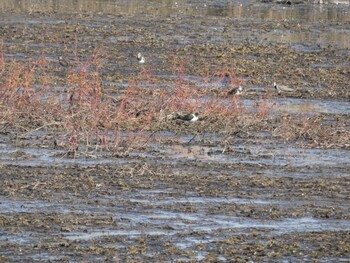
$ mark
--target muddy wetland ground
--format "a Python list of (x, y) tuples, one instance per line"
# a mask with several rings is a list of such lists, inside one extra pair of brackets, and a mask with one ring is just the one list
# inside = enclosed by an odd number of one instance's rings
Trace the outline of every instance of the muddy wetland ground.
[[(0, 6), (0, 262), (350, 262), (350, 8), (349, 1), (207, 1), (67, 1), (11, 1), (3, 0)], [(200, 118), (194, 122), (183, 120), (183, 115), (197, 112)], [(136, 56), (140, 52), (146, 63), (139, 63)], [(237, 86), (243, 86), (243, 94), (235, 94)], [(282, 90), (279, 94), (273, 85), (274, 81)]]

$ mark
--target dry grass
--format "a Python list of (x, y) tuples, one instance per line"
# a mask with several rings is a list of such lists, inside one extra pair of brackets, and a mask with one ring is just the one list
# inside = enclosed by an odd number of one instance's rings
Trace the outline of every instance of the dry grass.
[[(65, 134), (67, 149), (75, 151), (80, 144), (89, 145), (104, 145), (109, 149), (117, 149), (121, 144), (130, 147), (137, 147), (144, 144), (148, 139), (143, 136), (144, 131), (155, 131), (166, 128), (170, 128), (175, 123), (169, 117), (175, 112), (187, 113), (199, 112), (201, 121), (196, 127), (204, 132), (210, 129), (219, 129), (229, 134), (240, 130), (266, 126), (266, 121), (273, 110), (269, 108), (267, 100), (272, 96), (258, 98), (252, 110), (245, 108), (240, 98), (234, 95), (229, 96), (228, 91), (242, 82), (233, 71), (225, 66), (215, 69), (213, 73), (206, 71), (206, 75), (202, 78), (206, 83), (210, 83), (209, 87), (199, 87), (186, 80), (186, 67), (174, 58), (174, 71), (173, 75), (177, 77), (170, 88), (160, 88), (158, 80), (150, 69), (143, 67), (138, 75), (130, 78), (126, 89), (116, 97), (105, 92), (101, 79), (100, 71), (103, 66), (101, 62), (101, 56), (98, 51), (85, 61), (79, 61), (76, 55), (74, 61), (70, 61), (70, 66), (66, 68), (59, 66), (58, 61), (51, 61), (44, 58), (28, 61), (5, 60), (2, 50), (2, 42), (0, 42), (0, 131), (13, 130), (26, 132), (36, 130), (49, 130), (58, 131)], [(274, 129), (273, 134), (288, 141), (301, 139), (318, 141), (326, 139), (333, 132), (323, 127), (319, 119), (306, 118), (301, 121), (288, 117), (283, 119), (282, 123)], [(51, 79), (60, 75), (62, 86), (53, 85)], [(131, 136), (124, 137), (119, 134), (123, 131), (133, 132)]]

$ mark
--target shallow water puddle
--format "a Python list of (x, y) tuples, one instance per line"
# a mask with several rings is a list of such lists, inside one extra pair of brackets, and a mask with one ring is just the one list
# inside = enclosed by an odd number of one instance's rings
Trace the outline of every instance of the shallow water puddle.
[[(213, 241), (210, 237), (212, 231), (226, 229), (234, 229), (241, 230), (254, 228), (257, 229), (267, 229), (272, 231), (276, 234), (284, 234), (294, 232), (306, 232), (329, 231), (349, 231), (350, 229), (349, 222), (344, 220), (324, 220), (306, 217), (304, 218), (289, 218), (278, 221), (265, 221), (243, 218), (224, 216), (219, 216), (215, 215), (208, 217), (208, 215), (202, 216), (182, 216), (179, 214), (174, 214), (173, 216), (169, 215), (168, 216), (160, 215), (158, 219), (163, 220), (167, 220), (162, 223), (158, 220), (153, 220), (159, 215), (152, 215), (153, 219), (148, 222), (150, 226), (146, 229), (138, 230), (126, 229), (115, 230), (111, 229), (107, 230), (97, 230), (95, 229), (90, 232), (76, 232), (64, 234), (67, 239), (74, 240), (88, 240), (97, 239), (110, 236), (127, 236), (130, 238), (135, 238), (146, 235), (163, 236), (174, 236), (174, 235), (190, 233), (194, 231), (208, 233), (208, 236), (203, 235), (197, 240), (201, 243), (203, 239), (209, 242)], [(188, 220), (189, 217), (193, 220), (192, 224), (184, 223), (186, 224), (171, 223), (168, 221), (172, 219), (177, 221), (184, 219)], [(171, 226), (171, 230), (161, 229), (165, 226)], [(197, 243), (195, 239), (192, 239), (193, 245)], [(159, 225), (156, 227), (152, 228), (151, 225)]]
[(319, 113), (342, 114), (350, 114), (350, 102), (346, 101), (328, 100), (309, 99), (287, 98), (282, 98), (262, 100), (256, 101), (256, 100), (241, 98), (241, 102), (244, 108), (254, 111), (257, 111), (255, 106), (258, 102), (258, 104), (267, 102), (266, 107), (270, 110), (271, 114), (277, 114), (277, 112), (296, 113)]
[[(237, 101), (236, 106), (245, 108), (249, 110), (256, 111), (256, 105), (260, 103), (266, 103), (267, 108), (273, 113), (280, 111), (290, 113), (319, 113), (342, 114), (350, 114), (350, 101), (341, 100), (343, 101), (335, 100), (311, 99), (287, 98), (282, 95), (274, 99), (258, 99), (245, 98), (245, 94), (253, 95), (257, 98), (259, 93), (265, 94), (268, 88), (264, 87), (243, 87), (244, 89), (242, 96), (237, 96)], [(208, 81), (202, 78), (193, 76), (185, 76), (186, 81), (194, 81), (194, 84), (187, 84), (188, 87), (201, 87), (206, 89), (213, 88), (221, 89), (225, 87), (221, 83), (222, 79), (218, 78)], [(186, 101), (193, 105), (202, 105), (204, 108), (208, 102), (214, 100), (214, 96), (203, 96), (195, 99), (191, 98)], [(229, 105), (232, 103), (231, 98), (220, 98), (220, 102)], [(177, 84), (165, 84), (160, 88), (169, 89), (174, 88)], [(272, 94), (277, 92), (271, 87), (270, 87)], [(177, 78), (174, 76), (168, 76), (174, 79)], [(304, 89), (301, 87), (296, 87), (299, 89)], [(141, 85), (142, 87), (146, 87), (145, 85)]]
[(344, 114), (350, 114), (350, 102), (346, 101), (317, 100), (289, 98), (287, 99), (278, 100), (277, 106), (276, 106), (278, 110), (290, 113), (301, 113), (310, 112), (321, 113)]
[[(84, 166), (103, 164), (121, 164), (130, 162), (130, 157), (135, 158), (145, 158), (151, 160), (157, 160), (164, 163), (171, 161), (181, 161), (186, 160), (223, 163), (232, 164), (248, 164), (277, 165), (281, 166), (290, 165), (297, 167), (309, 166), (330, 167), (334, 166), (339, 167), (350, 167), (350, 161), (347, 150), (337, 149), (307, 149), (292, 147), (288, 147), (284, 144), (274, 142), (269, 139), (257, 139), (253, 141), (247, 141), (238, 139), (225, 147), (220, 145), (220, 136), (213, 134), (205, 134), (197, 137), (176, 135), (172, 133), (159, 133), (158, 139), (170, 138), (182, 143), (168, 144), (161, 141), (148, 144), (149, 150), (145, 152), (134, 151), (129, 153), (129, 157), (123, 158), (117, 158), (105, 156), (103, 152), (87, 154), (81, 153), (79, 157), (74, 158), (64, 156), (67, 152), (63, 150), (59, 150), (39, 148), (20, 148), (14, 147), (4, 144), (0, 144), (0, 159), (3, 164), (15, 164), (21, 166), (55, 166), (72, 164)], [(205, 140), (208, 137), (212, 145), (215, 141), (217, 146), (205, 146), (198, 144), (198, 140)], [(187, 143), (191, 141), (191, 145)]]
[(262, 164), (263, 165), (292, 165), (298, 167), (310, 165), (329, 166), (339, 166), (346, 167), (350, 166), (350, 161), (347, 156), (348, 152), (347, 150), (334, 149), (306, 149), (287, 147), (281, 144), (277, 145), (266, 145), (267, 141), (264, 145), (245, 144), (244, 146), (237, 144), (230, 145), (228, 151), (221, 147), (211, 147), (196, 145), (192, 146), (186, 145), (163, 145), (155, 148), (164, 156), (165, 155), (173, 158), (206, 161), (212, 161), (222, 163)]
[[(52, 202), (48, 202), (40, 200), (31, 200), (15, 199), (4, 197), (0, 197), (0, 211), (3, 213), (49, 213), (56, 212), (62, 214), (67, 213), (71, 213), (72, 206), (69, 209), (61, 204)], [(74, 210), (77, 213), (87, 211), (77, 205)]]
[(274, 200), (249, 199), (241, 198), (212, 198), (198, 197), (176, 198), (172, 197), (168, 198), (162, 198), (162, 200), (151, 200), (144, 197), (140, 199), (134, 199), (132, 198), (128, 201), (132, 202), (146, 204), (150, 204), (158, 206), (172, 204), (180, 203), (191, 204), (195, 204), (199, 205), (203, 203), (210, 204), (210, 203), (214, 204), (225, 203), (252, 204), (282, 204), (286, 202)]
[[(72, 164), (76, 164), (85, 166), (101, 164), (123, 163), (128, 161), (122, 159), (102, 158), (83, 158), (85, 157), (70, 158), (64, 157), (64, 156), (67, 152), (63, 150), (58, 150), (38, 148), (14, 148), (10, 147), (2, 148), (0, 146), (0, 159), (2, 164), (15, 164), (19, 166), (50, 166)], [(63, 157), (59, 157), (61, 154)]]
[[(0, 209), (3, 214), (11, 215), (13, 213), (42, 213), (48, 215), (57, 213), (63, 215), (78, 214), (82, 217), (107, 218), (113, 218), (117, 219), (115, 223), (119, 229), (100, 229), (94, 227), (83, 232), (77, 232), (65, 233), (62, 235), (71, 240), (87, 240), (111, 236), (127, 236), (133, 238), (144, 235), (167, 236), (174, 236), (182, 233), (199, 232), (207, 233), (208, 237), (212, 236), (211, 232), (226, 229), (235, 229), (243, 231), (250, 228), (267, 229), (278, 235), (292, 232), (323, 231), (345, 231), (350, 230), (349, 222), (345, 220), (316, 219), (311, 217), (289, 218), (283, 218), (279, 220), (268, 220), (256, 219), (226, 215), (218, 213), (212, 214), (208, 214), (207, 210), (210, 205), (217, 206), (223, 204), (245, 204), (268, 205), (289, 206), (293, 205), (302, 207), (305, 203), (301, 201), (293, 204), (287, 201), (234, 198), (219, 198), (197, 197), (179, 198), (169, 197), (162, 200), (144, 199), (148, 193), (146, 190), (137, 194), (139, 196), (143, 193), (143, 198), (135, 199), (135, 193), (128, 192), (117, 198), (122, 203), (126, 201), (133, 203), (138, 203), (145, 206), (144, 209), (138, 209), (133, 212), (119, 206), (104, 206), (102, 201), (99, 206), (76, 202), (74, 206), (71, 205), (68, 210), (65, 203), (48, 202), (37, 200), (24, 200), (5, 197), (0, 198)], [(197, 212), (189, 212), (189, 213), (170, 211), (168, 205), (175, 205), (182, 203), (192, 204), (197, 206)], [(205, 209), (201, 209), (203, 203), (207, 204)], [(22, 237), (24, 243), (29, 237)], [(148, 228), (142, 228), (143, 224), (147, 224)], [(164, 206), (168, 208), (164, 211)], [(142, 230), (137, 229), (140, 226)]]

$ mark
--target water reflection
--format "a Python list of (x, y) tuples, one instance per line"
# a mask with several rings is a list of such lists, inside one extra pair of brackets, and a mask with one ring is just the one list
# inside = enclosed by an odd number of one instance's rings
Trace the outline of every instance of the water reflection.
[[(200, 21), (207, 18), (206, 23), (210, 26), (221, 29), (215, 33), (207, 31), (207, 35), (213, 33), (212, 42), (222, 42), (225, 38), (224, 32), (226, 23), (241, 23), (243, 26), (235, 26), (235, 30), (229, 32), (230, 39), (255, 38), (261, 41), (283, 42), (292, 44), (305, 43), (328, 45), (337, 45), (342, 48), (350, 48), (350, 29), (347, 25), (350, 21), (350, 9), (349, 0), (331, 0), (327, 2), (346, 4), (312, 4), (316, 1), (304, 1), (308, 4), (287, 5), (272, 3), (264, 3), (258, 0), (250, 0), (244, 1), (240, 0), (232, 1), (218, 0), (212, 1), (206, 0), (202, 1), (186, 0), (171, 1), (149, 0), (145, 1), (137, 0), (121, 0), (117, 1), (107, 0), (43, 0), (39, 1), (29, 0), (1, 0), (0, 5), (0, 22), (17, 22), (21, 20), (13, 14), (20, 14), (31, 15), (30, 22), (43, 23), (42, 19), (46, 18), (45, 23), (53, 23), (59, 21), (50, 15), (54, 13), (63, 14), (62, 19), (69, 19), (71, 14), (72, 19), (78, 15), (82, 17), (93, 16), (101, 22), (117, 19), (121, 17), (130, 16), (137, 21), (137, 16), (144, 16), (139, 20), (155, 19), (165, 17), (169, 17), (178, 22), (178, 30), (185, 22), (187, 34), (196, 34), (194, 26), (191, 21)], [(259, 27), (265, 27), (265, 23), (270, 30), (260, 30)], [(207, 43), (208, 38), (200, 38)], [(178, 17), (184, 18), (183, 23)], [(36, 22), (35, 17), (41, 17)], [(28, 24), (28, 19), (23, 21)]]
[(77, 14), (75, 13), (129, 14), (129, 15), (142, 13), (155, 15), (166, 16), (179, 14), (184, 15), (191, 15), (212, 16), (227, 17), (239, 19), (243, 18), (267, 20), (290, 20), (315, 22), (322, 21), (337, 21), (350, 22), (349, 9), (349, 4), (345, 5), (350, 0), (335, 0), (327, 2), (339, 3), (343, 5), (305, 4), (288, 6), (279, 4), (263, 3), (257, 0), (253, 0), (243, 1), (239, 0), (233, 1), (223, 1), (219, 0), (213, 1), (197, 1), (185, 0), (169, 1), (150, 0), (146, 1), (136, 0), (121, 0), (117, 1), (107, 0), (63, 0), (59, 1), (55, 0), (43, 0), (39, 1), (27, 0), (1, 0), (0, 5), (0, 11), (25, 12), (43, 12), (48, 13), (52, 12)]
[(292, 44), (306, 42), (311, 43), (318, 44), (322, 46), (323, 44), (330, 45), (337, 45), (340, 47), (350, 47), (350, 30), (346, 31), (347, 30), (330, 30), (326, 32), (309, 32), (287, 31), (283, 31), (277, 30), (263, 34), (262, 37), (272, 41), (288, 43)]

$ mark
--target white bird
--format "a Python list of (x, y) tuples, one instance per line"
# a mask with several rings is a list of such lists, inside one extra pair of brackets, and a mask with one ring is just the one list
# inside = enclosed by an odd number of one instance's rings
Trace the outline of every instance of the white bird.
[(138, 52), (137, 59), (139, 64), (144, 64), (145, 63), (145, 59), (140, 52), (139, 54)]
[(193, 122), (197, 121), (199, 118), (199, 117), (198, 113), (194, 113), (190, 114), (187, 114), (183, 116), (180, 116), (179, 118), (184, 121), (188, 121)]
[(293, 89), (283, 85), (277, 85), (275, 81), (273, 85), (274, 87), (278, 92), (278, 94), (281, 94), (283, 92), (292, 92), (295, 90)]

